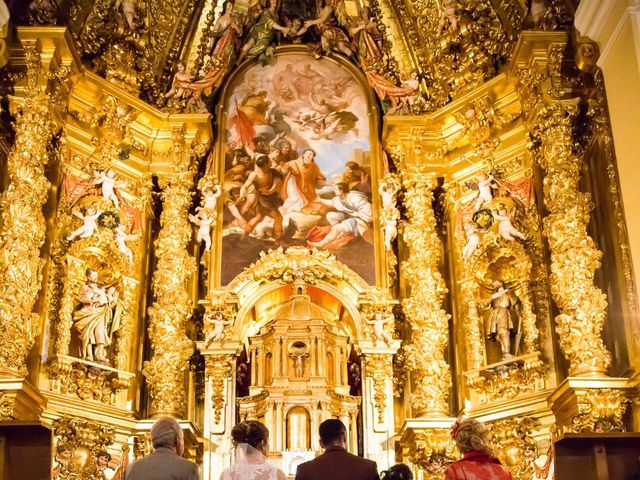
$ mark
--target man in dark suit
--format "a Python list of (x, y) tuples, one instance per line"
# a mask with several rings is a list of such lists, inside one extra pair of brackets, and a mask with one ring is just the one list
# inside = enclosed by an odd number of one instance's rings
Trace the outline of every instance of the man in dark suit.
[(297, 469), (295, 480), (379, 480), (376, 462), (351, 454), (346, 450), (347, 440), (345, 425), (339, 419), (330, 419), (323, 422), (319, 427), (320, 439), (320, 444), (324, 450), (323, 454), (313, 460), (300, 464)]
[(151, 441), (154, 448), (153, 453), (138, 460), (128, 466), (122, 480), (200, 480), (197, 465), (181, 457), (184, 450), (184, 439), (182, 429), (176, 420), (170, 417), (161, 417), (155, 422), (150, 431)]

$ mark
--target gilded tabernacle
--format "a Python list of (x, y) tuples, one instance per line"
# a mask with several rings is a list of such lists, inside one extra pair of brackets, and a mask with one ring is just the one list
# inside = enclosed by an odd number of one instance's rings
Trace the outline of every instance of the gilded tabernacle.
[(640, 478), (640, 330), (637, 283), (640, 279), (640, 225), (632, 210), (639, 200), (636, 150), (640, 97), (638, 1), (621, 0), (0, 0), (0, 479), (69, 480), (201, 479), (206, 480), (452, 480), (470, 478), (527, 480)]

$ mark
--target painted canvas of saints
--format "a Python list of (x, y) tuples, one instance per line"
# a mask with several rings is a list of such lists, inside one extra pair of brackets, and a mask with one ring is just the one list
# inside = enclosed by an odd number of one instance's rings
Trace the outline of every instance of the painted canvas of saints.
[(366, 96), (362, 87), (350, 73), (331, 61), (301, 54), (279, 56), (273, 65), (253, 65), (236, 81), (227, 99), (227, 107), (223, 188), (224, 208), (222, 247), (222, 284), (226, 285), (245, 268), (258, 259), (260, 252), (281, 246), (301, 245), (328, 250), (370, 284), (374, 284), (373, 212), (370, 161), (369, 122)]

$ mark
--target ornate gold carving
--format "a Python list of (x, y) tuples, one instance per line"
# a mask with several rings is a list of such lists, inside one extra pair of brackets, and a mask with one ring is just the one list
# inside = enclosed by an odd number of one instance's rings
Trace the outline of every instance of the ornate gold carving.
[(534, 430), (539, 424), (538, 420), (528, 417), (513, 417), (492, 422), (490, 425), (492, 436), (492, 442), (496, 456), (508, 467), (514, 480), (528, 480), (532, 478), (532, 467), (525, 455), (526, 450), (535, 450), (536, 443), (532, 435)]
[(580, 433), (591, 432), (607, 432), (624, 431), (625, 429), (622, 418), (630, 401), (625, 395), (623, 391), (616, 389), (591, 389), (578, 393), (577, 400), (577, 414), (572, 419), (568, 430)]
[(444, 281), (438, 269), (441, 261), (441, 243), (436, 230), (436, 220), (432, 205), (433, 191), (437, 185), (437, 179), (434, 174), (422, 171), (417, 167), (400, 163), (399, 167), (405, 192), (404, 200), (407, 211), (408, 223), (404, 226), (403, 237), (409, 249), (408, 258), (401, 263), (401, 271), (410, 290), (410, 295), (402, 301), (404, 311), (411, 328), (411, 341), (404, 346), (406, 361), (415, 383), (411, 401), (416, 416), (429, 414), (446, 415), (448, 408), (447, 400), (451, 386), (451, 374), (444, 356), (448, 343), (448, 328), (449, 316), (441, 306), (447, 291)]
[(373, 399), (377, 410), (378, 418), (378, 422), (384, 423), (387, 404), (386, 381), (393, 376), (393, 369), (391, 356), (386, 354), (365, 354), (366, 361), (365, 376), (372, 379), (374, 392)]
[(136, 435), (133, 440), (133, 451), (134, 459), (136, 460), (150, 454), (153, 450), (152, 445), (150, 434), (149, 432), (144, 432)]
[(120, 391), (130, 386), (132, 374), (126, 376), (116, 371), (99, 366), (76, 361), (68, 357), (55, 357), (49, 365), (49, 375), (52, 385), (52, 390), (64, 394), (70, 395), (85, 400), (89, 399), (107, 403), (114, 403), (114, 396)]
[(232, 377), (233, 368), (235, 361), (235, 355), (207, 355), (205, 360), (206, 376), (206, 381), (211, 381), (211, 402), (213, 410), (214, 418), (215, 423), (219, 423), (221, 418), (222, 412), (225, 406), (225, 384), (228, 378)]
[(335, 256), (325, 250), (314, 249), (310, 250), (304, 247), (293, 246), (286, 249), (280, 248), (260, 253), (260, 259), (252, 264), (233, 280), (229, 287), (232, 291), (238, 286), (250, 280), (267, 280), (280, 279), (286, 283), (293, 283), (295, 278), (300, 277), (308, 284), (314, 284), (321, 280), (344, 280), (355, 286), (366, 287), (362, 279), (338, 261)]
[(7, 160), (7, 173), (9, 184), (0, 197), (3, 221), (0, 230), (0, 320), (0, 362), (3, 368), (10, 371), (15, 375), (23, 376), (27, 374), (26, 357), (33, 344), (40, 325), (39, 315), (31, 312), (41, 285), (42, 261), (40, 257), (40, 251), (45, 239), (46, 226), (42, 208), (47, 200), (51, 186), (44, 173), (49, 157), (48, 148), (52, 133), (51, 113), (48, 100), (38, 83), (42, 65), (39, 51), (34, 44), (26, 44), (25, 49), (27, 71), (25, 97), (21, 104), (12, 111), (16, 119), (15, 130), (15, 142)]
[(438, 480), (442, 478), (447, 466), (460, 458), (455, 444), (450, 435), (448, 429), (430, 428), (426, 428), (414, 433), (411, 437), (410, 445), (407, 453), (410, 460), (424, 470), (424, 478), (428, 480)]
[(14, 417), (13, 413), (15, 404), (15, 397), (9, 396), (4, 392), (0, 392), (0, 420), (12, 420)]
[(467, 386), (476, 391), (480, 404), (486, 404), (497, 400), (510, 399), (524, 393), (545, 389), (545, 375), (547, 368), (542, 361), (539, 354), (529, 354), (509, 361), (501, 362), (487, 369), (465, 372)]
[(102, 472), (98, 470), (96, 458), (100, 453), (105, 452), (107, 447), (115, 442), (115, 428), (88, 420), (71, 417), (63, 417), (54, 422), (54, 435), (56, 439), (56, 448), (58, 452), (58, 457), (61, 457), (61, 452), (67, 452), (65, 459), (59, 459), (57, 468), (58, 480), (98, 480), (102, 478)]
[(190, 156), (184, 149), (184, 139), (180, 132), (174, 130), (174, 162), (176, 173), (160, 179), (160, 185), (163, 190), (163, 209), (160, 220), (162, 226), (156, 242), (157, 265), (153, 279), (154, 303), (149, 309), (149, 335), (153, 352), (152, 358), (145, 363), (143, 371), (150, 388), (153, 414), (172, 414), (179, 417), (183, 416), (185, 405), (183, 382), (185, 369), (193, 349), (193, 342), (185, 335), (185, 324), (192, 311), (192, 306), (187, 287), (188, 278), (196, 270), (195, 260), (189, 254), (187, 249), (191, 235), (191, 227), (187, 219), (194, 185), (192, 173), (189, 169), (190, 165)]

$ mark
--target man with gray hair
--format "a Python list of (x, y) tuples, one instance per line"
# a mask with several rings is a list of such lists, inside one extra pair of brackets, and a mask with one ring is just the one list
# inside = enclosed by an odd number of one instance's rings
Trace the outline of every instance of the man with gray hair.
[(122, 480), (200, 480), (197, 465), (181, 457), (184, 450), (184, 441), (183, 432), (177, 421), (170, 417), (160, 417), (153, 425), (150, 431), (151, 441), (154, 448), (153, 453), (138, 460), (128, 466)]

